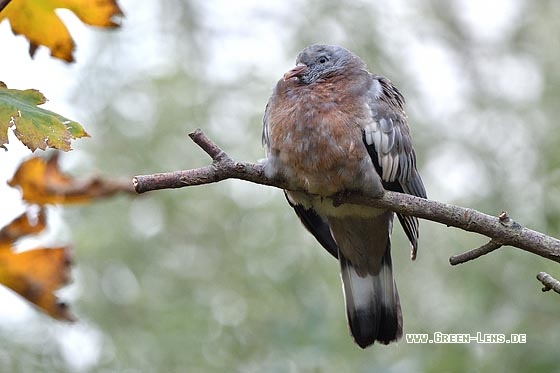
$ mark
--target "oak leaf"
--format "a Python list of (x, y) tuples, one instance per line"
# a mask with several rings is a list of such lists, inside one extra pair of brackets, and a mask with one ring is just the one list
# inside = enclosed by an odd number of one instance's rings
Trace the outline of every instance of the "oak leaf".
[(34, 219), (30, 218), (26, 212), (0, 230), (0, 284), (4, 285), (20, 295), (54, 318), (70, 321), (75, 320), (66, 304), (59, 301), (54, 292), (70, 281), (70, 272), (71, 258), (70, 251), (67, 247), (45, 248), (38, 248), (17, 253), (14, 249), (14, 245), (17, 240), (26, 236), (39, 233), (45, 228), (46, 222), (45, 212), (42, 208)]
[(70, 144), (72, 139), (89, 136), (79, 123), (70, 120), (54, 112), (39, 107), (37, 106), (45, 103), (46, 99), (41, 92), (33, 89), (21, 90), (9, 89), (0, 81), (0, 146), (4, 146), (8, 141), (7, 130), (11, 129), (20, 141), (33, 151), (39, 148), (43, 150), (49, 147), (67, 151), (71, 149)]
[(55, 9), (65, 8), (73, 12), (83, 22), (90, 25), (107, 28), (114, 28), (120, 25), (115, 19), (124, 15), (115, 0), (12, 0), (0, 14), (0, 21), (7, 18), (15, 35), (22, 34), (30, 41), (30, 53), (32, 57), (38, 46), (42, 45), (49, 48), (52, 56), (70, 62), (74, 61), (73, 53), (75, 44), (67, 28), (55, 12)]

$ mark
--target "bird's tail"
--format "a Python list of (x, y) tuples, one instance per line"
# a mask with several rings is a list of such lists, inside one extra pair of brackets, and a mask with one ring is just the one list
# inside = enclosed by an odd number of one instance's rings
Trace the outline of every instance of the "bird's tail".
[(396, 285), (393, 277), (390, 247), (390, 240), (388, 240), (386, 250), (377, 273), (358, 274), (351, 262), (346, 259), (339, 249), (339, 257), (348, 324), (353, 338), (360, 347), (364, 348), (378, 341), (384, 345), (402, 338), (402, 313)]

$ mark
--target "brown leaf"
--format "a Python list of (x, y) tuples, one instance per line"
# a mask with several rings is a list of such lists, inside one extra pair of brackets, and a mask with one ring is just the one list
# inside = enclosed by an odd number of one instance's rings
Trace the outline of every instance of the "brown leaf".
[(45, 211), (42, 207), (34, 219), (30, 219), (27, 213), (24, 213), (15, 219), (9, 224), (0, 230), (0, 249), (4, 244), (9, 246), (18, 239), (27, 235), (36, 234), (40, 233), (46, 227), (46, 215)]
[(22, 190), (23, 198), (25, 201), (42, 205), (47, 204), (69, 204), (86, 203), (95, 198), (107, 197), (120, 192), (134, 193), (132, 184), (129, 180), (123, 181), (113, 181), (95, 177), (85, 180), (76, 180), (62, 173), (59, 168), (58, 161), (58, 153), (54, 153), (54, 155), (46, 161), (39, 157), (34, 157), (27, 160), (22, 163), (8, 184), (13, 187), (18, 187)]

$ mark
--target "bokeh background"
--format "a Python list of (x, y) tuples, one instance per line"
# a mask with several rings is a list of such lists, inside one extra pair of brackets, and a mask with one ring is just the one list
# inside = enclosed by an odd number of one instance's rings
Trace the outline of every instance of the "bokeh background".
[[(210, 159), (186, 137), (198, 126), (237, 160), (255, 161), (264, 156), (260, 142), (262, 113), (275, 83), (292, 64), (301, 48), (315, 42), (343, 45), (363, 57), (371, 71), (389, 77), (404, 94), (419, 165), (430, 198), (497, 214), (504, 209), (521, 224), (560, 237), (560, 133), (557, 129), (560, 110), (560, 5), (559, 1), (504, 0), (354, 1), (226, 1), (182, 0), (141, 1), (123, 0), (124, 26), (118, 31), (100, 31), (82, 26), (70, 12), (61, 12), (77, 42), (76, 63), (70, 66), (51, 59), (43, 49), (30, 61), (25, 40), (12, 36), (7, 23), (0, 24), (1, 78), (10, 88), (38, 88), (51, 100), (48, 107), (82, 123), (93, 138), (76, 141), (72, 152), (62, 156), (65, 169), (78, 177), (97, 173), (116, 178), (208, 165)], [(361, 350), (353, 344), (347, 330), (337, 264), (302, 227), (278, 190), (234, 180), (213, 185), (147, 194), (137, 198), (119, 197), (85, 206), (49, 209), (52, 228), (42, 241), (73, 244), (75, 256), (74, 283), (60, 293), (80, 319), (73, 326), (48, 319), (5, 289), (0, 292), (0, 372), (218, 372), (469, 372), (554, 371), (559, 369), (560, 297), (543, 292), (535, 274), (543, 270), (559, 276), (559, 265), (511, 247), (457, 267), (450, 267), (448, 257), (487, 242), (485, 238), (422, 220), (419, 259), (411, 263), (404, 235), (397, 225), (393, 236), (393, 260), (403, 308), (405, 333), (526, 333), (526, 344), (409, 344), (405, 342)], [(18, 192), (1, 187), (0, 216), (4, 224), (21, 212)], [(1, 154), (3, 181), (28, 153), (12, 141), (8, 152)]]

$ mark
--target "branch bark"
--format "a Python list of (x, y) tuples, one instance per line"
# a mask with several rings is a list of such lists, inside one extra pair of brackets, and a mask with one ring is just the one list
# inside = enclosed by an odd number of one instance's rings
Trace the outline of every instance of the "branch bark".
[(542, 289), (543, 293), (544, 292), (552, 290), (559, 294), (560, 294), (560, 281), (557, 280), (548, 274), (544, 272), (540, 272), (537, 276), (537, 278), (544, 286)]
[(9, 4), (11, 0), (0, 0), (0, 11), (1, 13), (3, 9), (4, 10), (5, 7)]
[[(490, 241), (482, 246), (450, 258), (450, 264), (455, 265), (475, 259), (504, 246), (512, 246), (560, 263), (560, 240), (522, 226), (513, 220), (504, 211), (498, 216), (492, 216), (472, 209), (439, 202), (396, 192), (386, 191), (381, 195), (372, 195), (360, 193), (347, 192), (331, 197), (339, 204), (349, 203), (387, 209), (403, 214), (415, 216), (489, 237)], [(137, 176), (133, 179), (134, 188), (139, 193), (170, 188), (178, 188), (213, 183), (232, 178), (284, 189), (292, 189), (287, 180), (271, 179), (265, 176), (262, 164), (236, 161), (206, 137), (201, 130), (197, 130), (189, 135), (193, 141), (203, 149), (213, 160), (211, 166), (188, 170)]]

